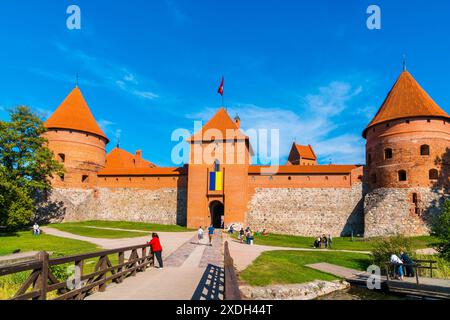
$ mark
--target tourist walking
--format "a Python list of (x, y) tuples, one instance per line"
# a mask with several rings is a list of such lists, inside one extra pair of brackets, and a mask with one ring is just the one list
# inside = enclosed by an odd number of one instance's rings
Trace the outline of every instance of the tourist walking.
[(209, 241), (209, 245), (212, 246), (213, 236), (214, 238), (215, 229), (213, 225), (211, 225), (208, 229)]
[(204, 235), (204, 231), (202, 227), (203, 226), (200, 226), (197, 232), (198, 240), (198, 244), (200, 244), (203, 239)]
[(332, 245), (333, 239), (331, 234), (329, 234), (328, 241), (328, 248), (331, 249), (332, 249)]
[(239, 239), (241, 244), (242, 244), (244, 239), (245, 233), (244, 229), (242, 227), (241, 230), (240, 229), (238, 238)]
[(151, 252), (155, 256), (157, 260), (159, 265), (159, 269), (163, 269), (163, 264), (162, 253), (163, 249), (161, 244), (160, 241), (159, 237), (157, 233), (153, 233), (152, 236), (152, 240), (148, 243), (150, 244)]
[(397, 255), (393, 254), (392, 253), (390, 261), (393, 266), (394, 264), (394, 272), (397, 279), (402, 280), (403, 280), (404, 273), (403, 268), (403, 263), (402, 261)]

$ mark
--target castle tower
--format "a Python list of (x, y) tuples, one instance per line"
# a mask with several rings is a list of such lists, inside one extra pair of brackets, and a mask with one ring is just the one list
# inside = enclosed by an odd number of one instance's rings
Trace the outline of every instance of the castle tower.
[(445, 193), (447, 193), (450, 186), (449, 179), (450, 153), (450, 116), (435, 103), (416, 81), (408, 71), (404, 70), (385, 100), (375, 117), (364, 131), (363, 136), (367, 139), (366, 150), (367, 165), (365, 171), (365, 179), (369, 188), (369, 193), (366, 198), (366, 236), (374, 236), (398, 233), (409, 235), (419, 235), (428, 233), (431, 219), (437, 211)]
[(98, 125), (93, 116), (79, 88), (75, 87), (53, 114), (45, 123), (47, 131), (44, 136), (49, 142), (49, 148), (52, 150), (59, 161), (64, 164), (65, 172), (61, 177), (55, 177), (53, 183), (55, 187), (72, 188), (90, 188), (96, 185), (97, 179), (97, 172), (105, 167), (106, 155), (106, 145), (109, 141)]
[(210, 121), (206, 123), (204, 127), (190, 138), (190, 158), (188, 168), (189, 177), (188, 182), (187, 225), (192, 228), (204, 227), (213, 224), (216, 228), (233, 223), (244, 223), (248, 200), (246, 191), (247, 185), (248, 168), (251, 154), (249, 139), (239, 129), (240, 122), (231, 119), (223, 107), (221, 108)]

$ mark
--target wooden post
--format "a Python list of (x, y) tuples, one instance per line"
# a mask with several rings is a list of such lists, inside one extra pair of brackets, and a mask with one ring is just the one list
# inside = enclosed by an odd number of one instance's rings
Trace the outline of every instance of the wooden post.
[[(119, 252), (118, 257), (119, 262), (118, 260), (119, 265), (123, 264), (125, 261), (125, 253), (122, 251), (123, 252)], [(117, 279), (118, 281), (118, 283), (122, 283), (124, 280), (124, 275), (122, 275)], [(118, 268), (118, 273), (122, 272), (123, 270), (123, 266), (122, 266)]]
[(145, 247), (143, 248), (142, 249), (142, 257), (144, 265), (143, 266), (141, 270), (141, 271), (145, 271), (147, 268), (147, 248)]
[(431, 260), (430, 263), (430, 277), (433, 278), (433, 264)]
[[(104, 292), (106, 289), (107, 285), (105, 279), (106, 281), (106, 272), (103, 272), (105, 273), (101, 275), (100, 279), (104, 281), (103, 283), (99, 285), (99, 292)], [(106, 256), (102, 256), (100, 259), (99, 264), (99, 270), (104, 271), (106, 268), (107, 270)]]
[(419, 284), (419, 269), (418, 264), (415, 264), (416, 282), (418, 286)]
[(43, 251), (39, 252), (37, 256), (39, 261), (42, 263), (41, 268), (42, 268), (39, 276), (35, 283), (34, 289), (35, 289), (39, 290), (40, 294), (37, 298), (39, 300), (46, 300), (47, 296), (48, 285), (49, 263), (49, 255), (47, 252)]

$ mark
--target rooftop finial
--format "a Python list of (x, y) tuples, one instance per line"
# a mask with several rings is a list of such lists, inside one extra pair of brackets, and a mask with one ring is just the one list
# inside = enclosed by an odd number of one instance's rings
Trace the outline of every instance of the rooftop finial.
[(79, 81), (79, 75), (80, 74), (76, 73), (76, 81), (75, 85), (78, 89)]
[(406, 54), (404, 54), (403, 57), (403, 71), (407, 71), (407, 67)]
[(117, 143), (116, 147), (117, 145), (117, 148), (120, 148), (120, 142), (121, 134), (121, 130), (119, 129), (117, 130), (116, 131), (116, 135)]

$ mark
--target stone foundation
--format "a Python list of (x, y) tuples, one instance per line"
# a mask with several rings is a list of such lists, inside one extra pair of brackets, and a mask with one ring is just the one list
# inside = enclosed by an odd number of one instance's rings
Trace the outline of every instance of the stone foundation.
[(315, 236), (331, 233), (334, 237), (341, 236), (355, 235), (364, 233), (363, 199), (364, 193), (362, 184), (356, 184), (351, 188), (266, 188), (256, 189), (249, 205), (249, 210), (247, 216), (247, 225), (251, 226), (253, 230), (261, 230), (265, 229), (269, 232), (274, 233), (304, 236)]
[(408, 236), (429, 235), (431, 224), (434, 216), (440, 212), (440, 207), (448, 195), (444, 191), (432, 190), (429, 188), (406, 188), (402, 189), (398, 188), (380, 188), (371, 192), (366, 196), (365, 203), (365, 237), (385, 236), (397, 234)]
[(170, 225), (186, 225), (186, 189), (167, 188), (158, 190), (136, 189), (115, 189), (101, 188), (92, 190), (72, 189), (54, 189), (51, 196), (52, 203), (57, 204), (60, 208), (61, 213), (55, 219), (67, 222), (72, 221), (99, 220), (126, 221), (145, 222)]
[(350, 287), (349, 283), (340, 280), (331, 282), (329, 281), (320, 281), (318, 280), (313, 282), (301, 284), (274, 285), (272, 286), (262, 287), (240, 286), (240, 290), (242, 294), (246, 299), (255, 300), (312, 300), (325, 295), (338, 291), (344, 290)]

